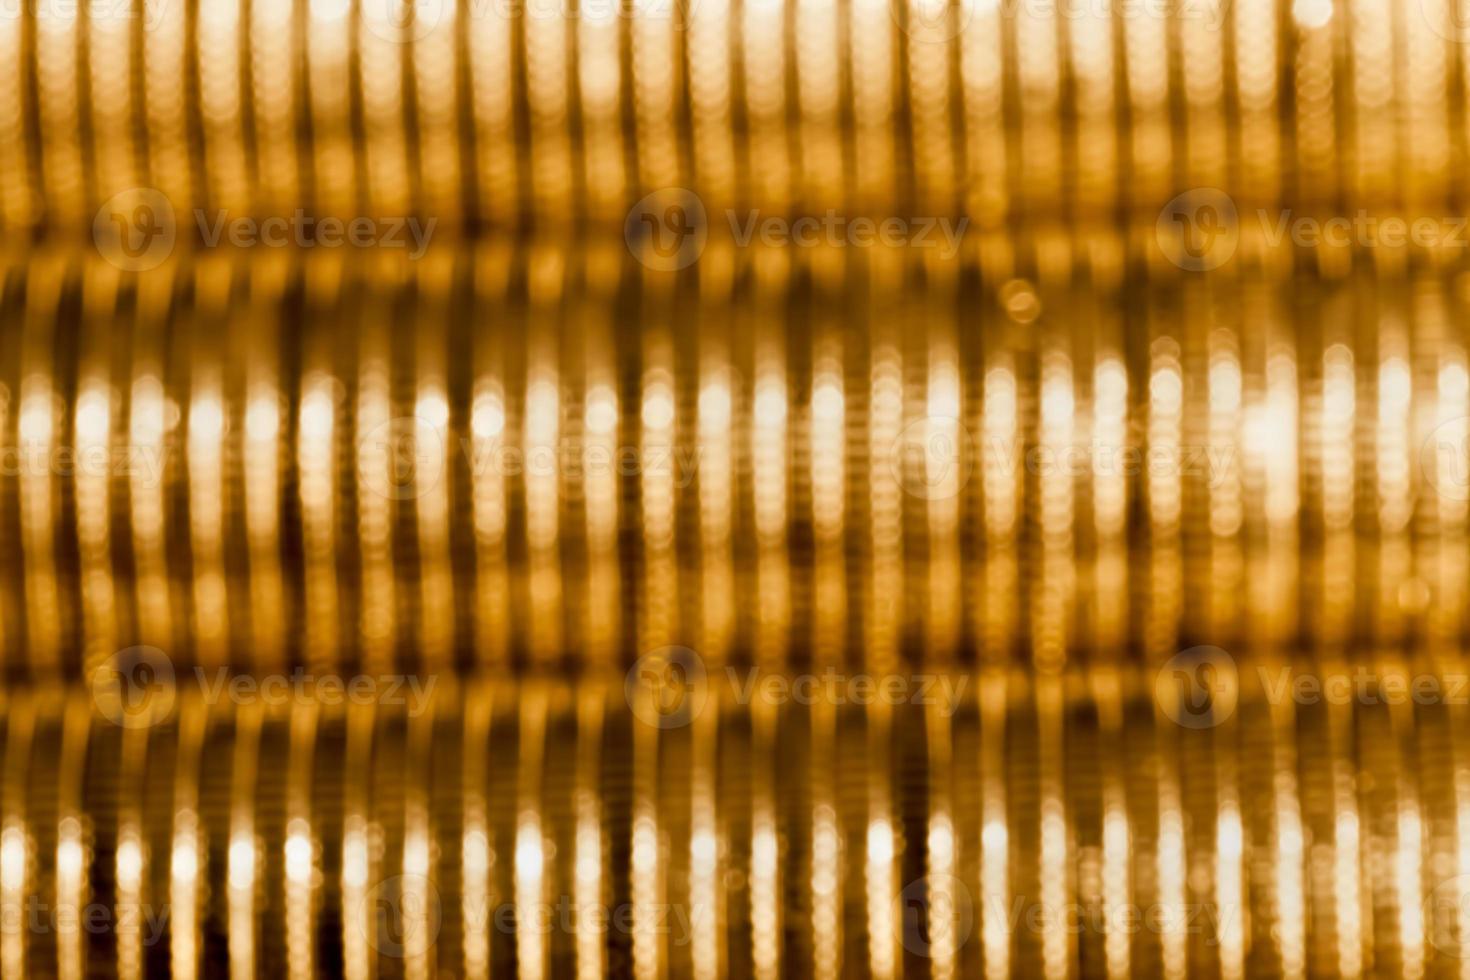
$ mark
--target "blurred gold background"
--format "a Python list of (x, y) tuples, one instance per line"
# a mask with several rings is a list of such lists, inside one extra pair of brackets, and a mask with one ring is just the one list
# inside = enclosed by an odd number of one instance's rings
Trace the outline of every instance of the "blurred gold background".
[(0, 629), (12, 673), (85, 676), (122, 646), (154, 644), (182, 664), (370, 670), (628, 664), (650, 648), (684, 643), (714, 661), (863, 666), (1030, 663), (1049, 671), (1074, 658), (1160, 660), (1196, 643), (1281, 651), (1458, 653), (1466, 637), (1467, 508), (1466, 270), (1454, 250), (1291, 249), (1242, 240), (1231, 262), (1205, 275), (1166, 262), (1151, 229), (1138, 235), (977, 236), (952, 257), (913, 248), (739, 246), (711, 236), (697, 262), (679, 272), (649, 268), (618, 242), (569, 240), (432, 245), (422, 259), (368, 250), (195, 248), (139, 274), (69, 248), (41, 249), (8, 266), (0, 418), (11, 437), (0, 499)]
[(0, 14), (0, 976), (461, 978), (1470, 977), (1470, 606), (1470, 288), (1466, 196), (1470, 18), (1462, 0), (417, 0), (12, 0)]
[(634, 200), (671, 186), (694, 190), (713, 211), (736, 205), (786, 213), (965, 214), (987, 230), (1020, 221), (1147, 215), (1185, 188), (1220, 187), (1250, 206), (1448, 208), (1466, 194), (1467, 18), (1456, 0), (850, 0), (357, 0), (10, 0), (0, 21), (0, 51), (9, 69), (0, 85), (0, 214), (6, 228), (85, 226), (103, 202), (141, 186), (158, 190), (178, 209), (200, 206), (255, 213), (433, 215), (445, 224), (507, 226), (621, 222)]

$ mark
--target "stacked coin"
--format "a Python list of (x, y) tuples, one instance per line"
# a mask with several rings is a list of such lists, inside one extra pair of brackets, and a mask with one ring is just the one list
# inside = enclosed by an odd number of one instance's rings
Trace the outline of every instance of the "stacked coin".
[(578, 978), (1387, 976), (1470, 975), (1470, 761), (1465, 758), (1470, 570), (1470, 237), (1464, 217), (1470, 66), (1455, 0), (1015, 0), (638, 0), (309, 0), (20, 0), (0, 23), (0, 456), (0, 977)]
[(1469, 401), (1463, 263), (1452, 252), (1277, 249), (1241, 241), (1231, 260), (1205, 275), (1168, 263), (1152, 227), (1126, 239), (1106, 232), (1038, 238), (1030, 249), (991, 235), (964, 241), (955, 254), (897, 246), (788, 248), (709, 239), (697, 262), (674, 272), (647, 267), (622, 245), (443, 243), (418, 258), (352, 250), (182, 249), (151, 271), (125, 274), (99, 256), (44, 250), (10, 266), (0, 361), (0, 632), (11, 676), (82, 676), (121, 647), (150, 644), (180, 663), (267, 669), (449, 669), (494, 664), (626, 664), (645, 651), (677, 642), (717, 662), (845, 664), (1063, 662), (1140, 655), (1155, 663), (1197, 642), (1262, 650), (1453, 649), (1464, 640)]
[(1453, 0), (1335, 4), (1330, 0), (1008, 0), (801, 0), (740, 4), (722, 0), (424, 0), (202, 1), (196, 7), (157, 0), (15, 0), (0, 18), (0, 56), (11, 69), (0, 89), (0, 217), (5, 228), (83, 226), (131, 213), (138, 193), (183, 213), (354, 215), (435, 217), (442, 223), (618, 223), (644, 195), (684, 187), (714, 211), (737, 205), (773, 213), (965, 215), (990, 228), (1020, 219), (1155, 211), (1182, 189), (1214, 186), (1262, 205), (1451, 208), (1465, 191), (1467, 34)]
[(1455, 975), (1463, 966), (1469, 932), (1464, 662), (1375, 658), (1356, 663), (1256, 660), (1199, 650), (1156, 671), (1092, 665), (1048, 678), (1017, 670), (888, 674), (719, 670), (686, 652), (649, 658), (628, 675), (507, 681), (440, 676), (220, 675), (180, 670), (171, 686), (127, 673), (89, 689), (33, 687), (6, 698), (0, 847), (0, 961), (7, 976), (509, 976), (1158, 976)]

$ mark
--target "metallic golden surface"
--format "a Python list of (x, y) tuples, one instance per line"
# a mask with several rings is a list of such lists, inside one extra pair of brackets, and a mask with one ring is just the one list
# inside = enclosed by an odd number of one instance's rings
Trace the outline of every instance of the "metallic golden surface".
[(1461, 0), (12, 0), (0, 16), (0, 978), (723, 978), (1470, 977), (1470, 621), (1470, 235), (1463, 215), (1470, 150), (1470, 41)]
[[(3, 945), (6, 975), (446, 976), (1131, 976), (1461, 975), (1470, 925), (1463, 902), (1470, 871), (1464, 699), (1420, 700), (1410, 683), (1464, 683), (1463, 659), (1257, 660), (1242, 657), (1220, 673), (1212, 714), (1200, 711), (1188, 676), (1126, 666), (1070, 667), (1052, 678), (1001, 667), (973, 674), (825, 675), (809, 690), (784, 673), (707, 670), (670, 695), (662, 680), (594, 672), (579, 679), (479, 679), (430, 674), (371, 703), (318, 677), (289, 679), (290, 693), (180, 672), (173, 690), (155, 685), (119, 715), (84, 688), (43, 686), (8, 693), (4, 706)], [(1321, 699), (1281, 697), (1293, 673), (1319, 679)]]
[(433, 215), (445, 224), (616, 223), (648, 192), (687, 187), (716, 209), (739, 203), (771, 213), (966, 214), (988, 229), (1011, 221), (1152, 212), (1185, 188), (1220, 187), (1255, 206), (1444, 208), (1463, 196), (1467, 153), (1465, 28), (1454, 0), (1190, 0), (1178, 3), (1095, 0), (636, 0), (423, 0), (409, 5), (381, 0), (206, 0), (198, 5), (136, 0), (80, 5), (53, 0), (15, 0), (0, 26), (7, 75), (0, 96), (0, 218), (5, 229), (81, 227), (115, 194), (136, 186), (157, 189), (182, 213), (196, 207), (262, 214)]
[(1455, 650), (1466, 640), (1467, 376), (1465, 264), (1452, 249), (1357, 250), (1271, 246), (1244, 227), (1232, 261), (1203, 276), (1166, 262), (1153, 226), (1125, 238), (1108, 232), (964, 238), (953, 256), (932, 248), (738, 245), (711, 234), (697, 264), (673, 273), (647, 267), (621, 246), (578, 241), (433, 243), (418, 262), (388, 251), (178, 248), (159, 268), (134, 274), (69, 249), (31, 251), (7, 267), (0, 357), (0, 645), (13, 676), (85, 676), (120, 648), (149, 643), (181, 663), (260, 669), (368, 670), (625, 663), (666, 644), (691, 645), (716, 662), (857, 664), (1029, 662), (1048, 672), (1073, 659), (1164, 658), (1199, 642), (1255, 650)]

